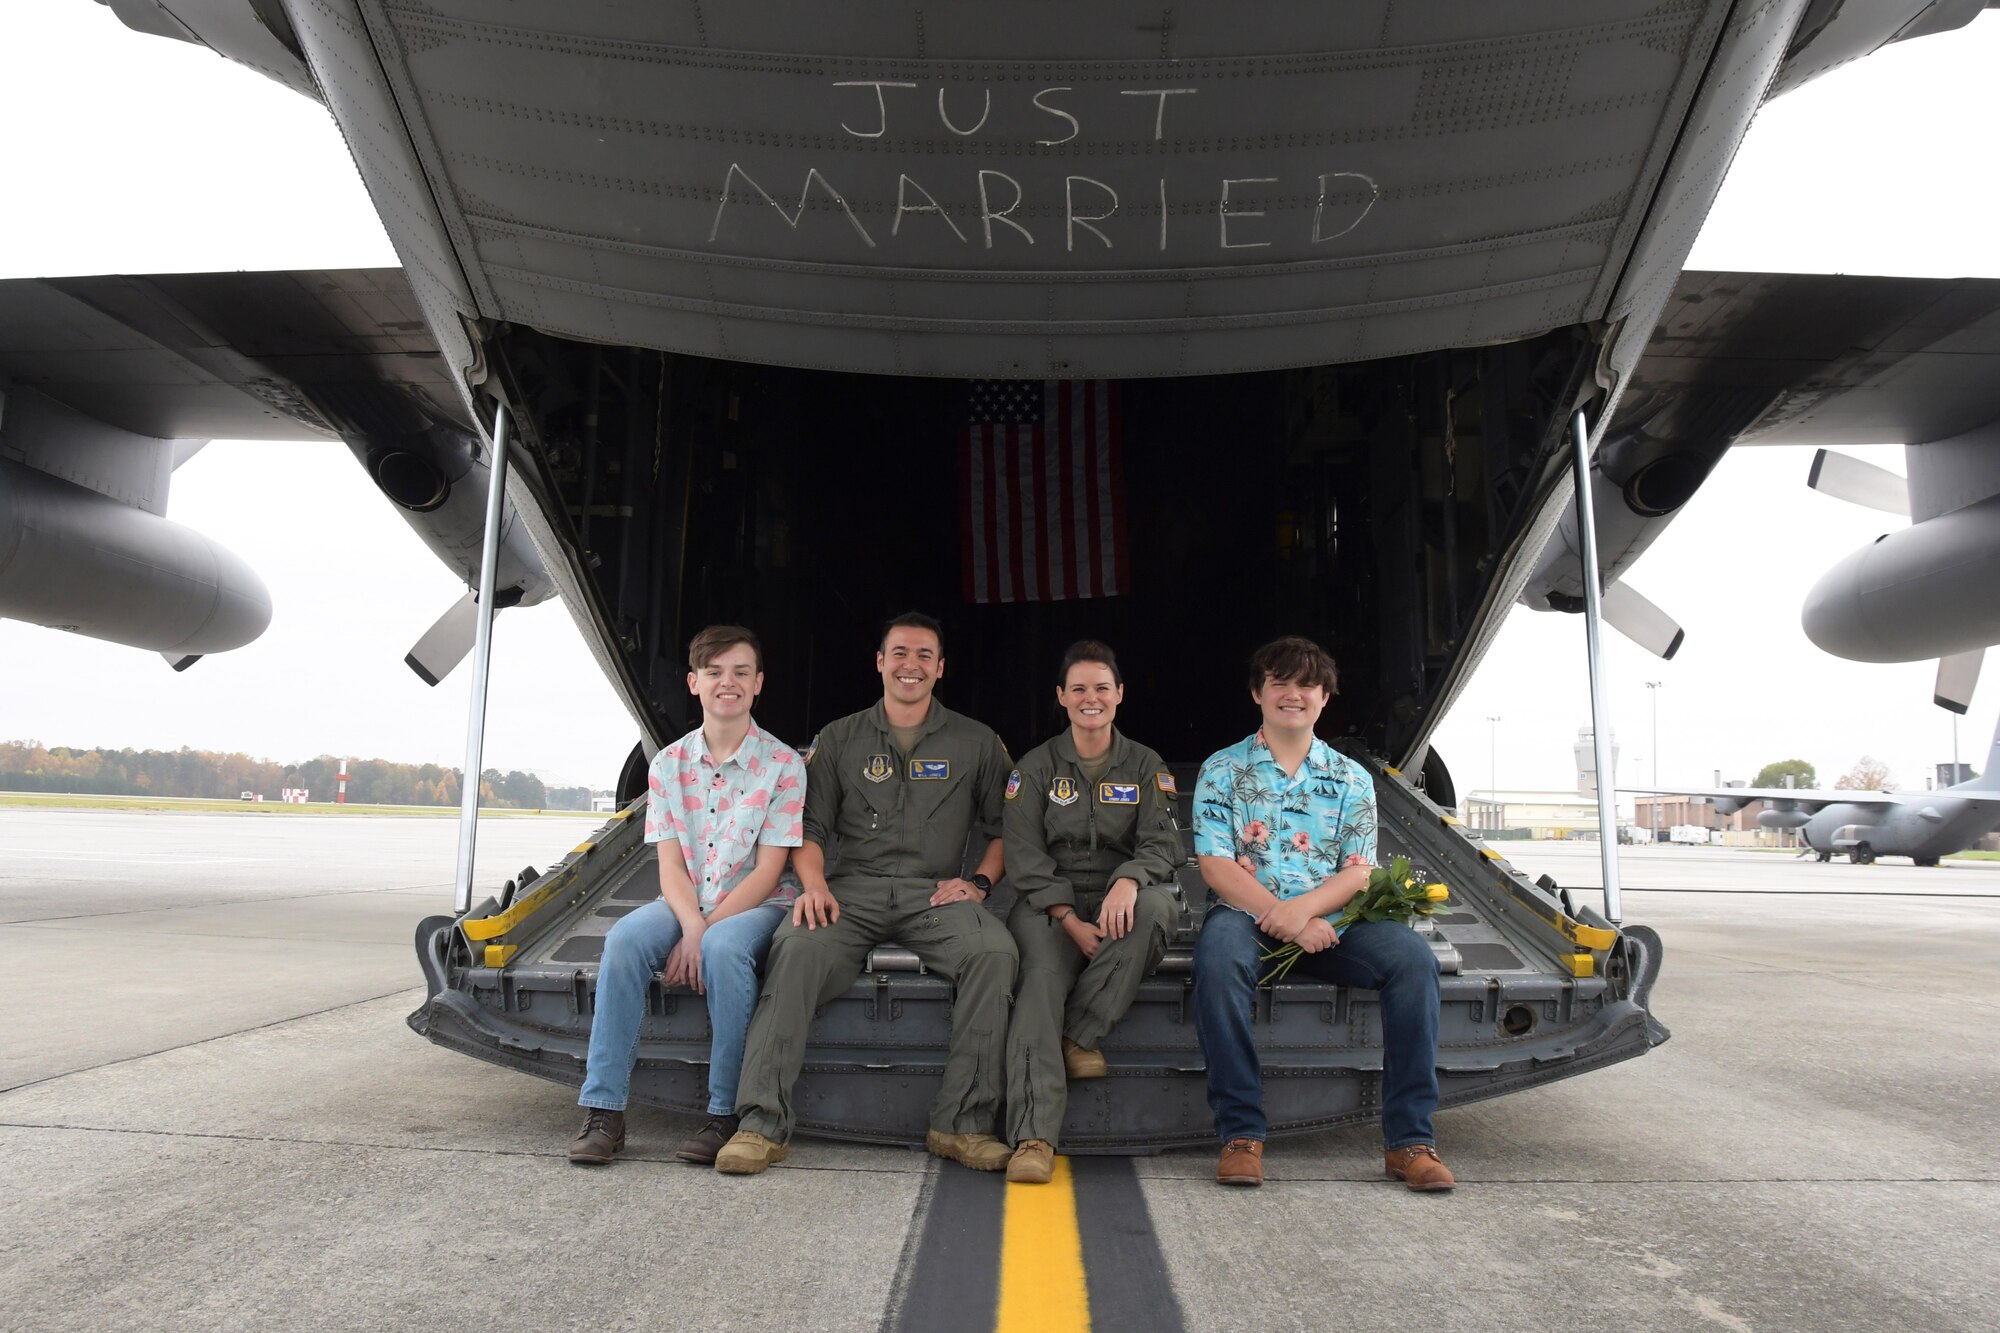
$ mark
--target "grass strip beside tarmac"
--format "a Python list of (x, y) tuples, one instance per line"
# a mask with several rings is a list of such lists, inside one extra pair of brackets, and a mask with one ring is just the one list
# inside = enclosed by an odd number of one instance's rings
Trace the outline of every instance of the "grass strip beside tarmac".
[[(94, 809), (259, 815), (363, 815), (423, 818), (457, 818), (460, 807), (366, 804), (258, 802), (212, 798), (184, 798), (116, 795), (0, 792), (0, 808)], [(559, 810), (535, 810), (481, 806), (480, 818), (549, 816), (601, 820), (609, 817), (602, 812)]]

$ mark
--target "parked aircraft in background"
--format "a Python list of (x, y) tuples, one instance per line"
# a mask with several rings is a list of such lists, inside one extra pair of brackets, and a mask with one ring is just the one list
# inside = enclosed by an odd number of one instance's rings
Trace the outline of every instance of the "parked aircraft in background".
[(1917, 792), (1730, 787), (1623, 787), (1619, 791), (1632, 796), (1679, 795), (1712, 798), (1721, 814), (1734, 814), (1756, 800), (1767, 803), (1756, 819), (1765, 829), (1796, 830), (1823, 863), (1842, 853), (1855, 863), (1867, 864), (1882, 856), (1907, 856), (1920, 866), (1937, 866), (1940, 858), (1966, 849), (2000, 826), (2000, 729), (1996, 732), (1986, 765), (1977, 777), (1949, 787)]

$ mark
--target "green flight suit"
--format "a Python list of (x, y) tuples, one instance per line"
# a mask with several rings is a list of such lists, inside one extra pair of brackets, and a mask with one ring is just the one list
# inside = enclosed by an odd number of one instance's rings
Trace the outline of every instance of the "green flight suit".
[[(1173, 778), (1156, 752), (1114, 731), (1108, 764), (1095, 782), (1088, 780), (1068, 730), (1026, 755), (1009, 779), (1004, 815), (1007, 876), (1018, 897), (1006, 923), (1020, 951), (1020, 977), (1007, 1047), (1009, 1142), (1035, 1138), (1057, 1145), (1066, 1107), (1066, 1080), (1060, 1038), (1094, 1050), (1128, 1010), (1143, 979), (1158, 966), (1171, 938), (1178, 909), (1173, 876), (1186, 855), (1173, 819), (1178, 799)], [(1132, 928), (1122, 939), (1104, 939), (1089, 961), (1047, 909), (1068, 903), (1086, 920), (1095, 921), (1111, 883), (1129, 877), (1139, 884)]]
[(977, 902), (929, 904), (939, 882), (960, 876), (968, 834), (976, 827), (990, 839), (1000, 836), (1002, 794), (1011, 763), (994, 731), (933, 701), (910, 753), (897, 750), (882, 702), (825, 726), (809, 752), (803, 838), (829, 852), (828, 886), (840, 907), (838, 922), (811, 930), (784, 920), (774, 934), (758, 1004), (747, 1035), (738, 1093), (741, 1128), (786, 1143), (796, 1122), (791, 1092), (804, 1064), (807, 1033), (816, 1008), (841, 995), (862, 971), (871, 948), (891, 941), (912, 949), (928, 969), (954, 982), (950, 1049), (930, 1117), (930, 1128), (950, 1133), (996, 1133), (1004, 1087), (1004, 1052), (1018, 954), (1004, 924)]

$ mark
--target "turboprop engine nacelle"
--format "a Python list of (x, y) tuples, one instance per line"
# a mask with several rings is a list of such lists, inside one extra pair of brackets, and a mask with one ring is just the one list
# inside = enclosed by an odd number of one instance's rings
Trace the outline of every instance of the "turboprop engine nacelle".
[(1845, 659), (1870, 662), (1903, 662), (1939, 658), (2000, 642), (2000, 601), (1992, 593), (2000, 578), (2000, 494), (1887, 535), (1836, 563), (1809, 592), (1802, 613), (1803, 629), (1818, 648)]
[(0, 615), (161, 653), (175, 660), (238, 648), (256, 639), (270, 623), (271, 599), (261, 580), (239, 556), (190, 528), (14, 461), (0, 458)]
[(1784, 809), (1771, 807), (1758, 812), (1757, 822), (1760, 827), (1768, 829), (1787, 830), (1801, 828), (1811, 819), (1807, 813), (1794, 809)]

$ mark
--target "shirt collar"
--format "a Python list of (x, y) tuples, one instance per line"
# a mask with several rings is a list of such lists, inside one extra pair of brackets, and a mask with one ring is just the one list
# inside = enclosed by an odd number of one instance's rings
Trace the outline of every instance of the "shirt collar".
[[(920, 741), (942, 727), (949, 715), (948, 710), (933, 695), (923, 722), (919, 726), (916, 740)], [(869, 711), (870, 719), (884, 737), (892, 736), (892, 728), (887, 718), (885, 701), (878, 699)]]
[(757, 726), (753, 716), (742, 741), (730, 759), (719, 763), (713, 759), (708, 750), (704, 728), (698, 726), (690, 734), (686, 743), (691, 758), (701, 764), (719, 768), (729, 763), (741, 764), (748, 758), (761, 753), (765, 747), (768, 739)]
[[(1308, 749), (1303, 766), (1318, 774), (1339, 779), (1337, 764), (1337, 752), (1323, 739), (1315, 735)], [(1277, 767), (1277, 763), (1260, 727), (1247, 742), (1251, 762), (1267, 762)]]
[[(1075, 745), (1072, 730), (1066, 727), (1051, 741), (1051, 749), (1056, 757), (1070, 764), (1080, 766), (1082, 761)], [(1128, 741), (1113, 724), (1111, 743), (1105, 755), (1113, 764), (1122, 765)]]

